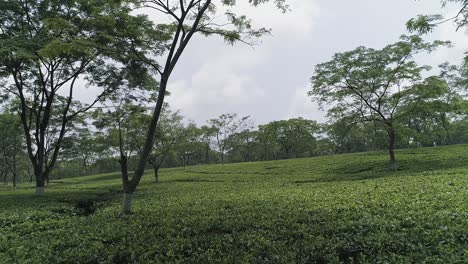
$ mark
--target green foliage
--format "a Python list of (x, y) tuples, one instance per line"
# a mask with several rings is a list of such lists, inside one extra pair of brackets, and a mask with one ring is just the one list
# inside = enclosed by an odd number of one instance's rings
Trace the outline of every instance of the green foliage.
[(413, 18), (408, 21), (406, 25), (408, 30), (411, 32), (417, 32), (420, 34), (425, 34), (430, 32), (433, 31), (436, 26), (435, 22), (439, 21), (443, 18), (441, 15), (437, 14), (438, 15), (420, 15), (416, 17), (418, 18)]
[(24, 163), (28, 162), (26, 155), (24, 155), (24, 140), (22, 136), (18, 131), (21, 131), (21, 124), (18, 116), (5, 110), (4, 112), (0, 112), (0, 180), (7, 184), (9, 175), (15, 187), (17, 183), (15, 182), (24, 180), (21, 176), (27, 168)]
[[(68, 0), (10, 1), (0, 0), (0, 75), (2, 84), (0, 95), (9, 97), (18, 105), (16, 109), (20, 115), (28, 153), (36, 178), (38, 186), (42, 187), (56, 165), (66, 131), (72, 128), (72, 121), (120, 87), (124, 83), (130, 87), (145, 86), (155, 90), (156, 83), (150, 75), (151, 71), (136, 60), (135, 56), (144, 57), (149, 54), (158, 55), (164, 51), (168, 33), (163, 30), (153, 30), (152, 23), (147, 20), (145, 16), (137, 15), (133, 16), (130, 4), (126, 1), (86, 0), (72, 1)], [(102, 90), (89, 105), (84, 105), (74, 99), (77, 90), (84, 86), (93, 87), (99, 86)], [(78, 87), (77, 82), (84, 84)]]
[(308, 120), (301, 118), (294, 118), (288, 120), (274, 121), (267, 124), (259, 126), (259, 143), (263, 145), (277, 145), (277, 147), (273, 146), (268, 147), (273, 150), (277, 149), (279, 153), (273, 153), (274, 157), (279, 158), (284, 158), (312, 156), (316, 143), (316, 135), (319, 131), (319, 126), (316, 121)]
[(229, 148), (234, 146), (231, 141), (236, 139), (232, 137), (239, 132), (246, 132), (250, 130), (253, 126), (251, 123), (250, 116), (238, 118), (236, 113), (229, 113), (223, 114), (216, 118), (208, 120), (208, 122), (211, 126), (215, 140), (216, 149), (220, 154), (220, 159), (222, 164), (225, 160), (225, 155)]
[(135, 212), (131, 215), (119, 215), (120, 198), (120, 174), (104, 174), (52, 182), (46, 197), (37, 198), (30, 195), (29, 185), (22, 185), (16, 192), (0, 190), (0, 263), (263, 263), (338, 263), (345, 260), (347, 253), (352, 252), (358, 263), (463, 263), (466, 259), (468, 215), (466, 204), (468, 161), (467, 157), (468, 145), (398, 151), (401, 171), (391, 173), (383, 168), (387, 157), (381, 152), (265, 162), (187, 167), (161, 170), (161, 184), (152, 183), (151, 177), (145, 177), (135, 197)]
[[(446, 18), (440, 14), (430, 15), (419, 15), (415, 18), (410, 19), (406, 24), (408, 31), (412, 32), (416, 32), (420, 34), (427, 34), (433, 31), (438, 25), (449, 22), (453, 23), (456, 27), (456, 30), (463, 29), (468, 33), (468, 0), (442, 0), (442, 7), (445, 8), (449, 3), (453, 3), (459, 5), (458, 12), (452, 17)], [(465, 52), (465, 66), (468, 66), (468, 56)]]
[(424, 42), (420, 36), (402, 36), (400, 41), (389, 45), (379, 50), (363, 47), (359, 47), (351, 51), (335, 54), (331, 61), (317, 65), (313, 77), (311, 78), (312, 88), (309, 94), (321, 104), (338, 103), (339, 108), (352, 114), (359, 114), (368, 120), (392, 118), (395, 113), (402, 98), (405, 94), (404, 91), (411, 88), (421, 80), (421, 74), (426, 70), (430, 69), (429, 66), (418, 66), (414, 60), (415, 55), (422, 52), (429, 52), (440, 46), (448, 43), (440, 41), (430, 43)]
[(419, 66), (414, 59), (415, 55), (424, 52), (430, 52), (440, 46), (449, 44), (449, 42), (438, 41), (426, 42), (418, 35), (408, 36), (403, 35), (398, 42), (389, 45), (379, 50), (363, 47), (359, 47), (351, 51), (335, 54), (331, 61), (317, 65), (311, 80), (312, 87), (308, 94), (316, 100), (320, 106), (331, 105), (328, 110), (330, 114), (353, 119), (359, 118), (361, 122), (373, 122), (385, 127), (388, 137), (388, 145), (391, 169), (397, 169), (394, 151), (396, 145), (397, 121), (403, 117), (412, 113), (419, 102), (429, 99), (431, 94), (420, 88), (429, 86), (438, 88), (442, 86), (437, 78), (429, 78), (422, 82), (422, 73), (430, 69), (430, 66)]
[(436, 27), (440, 24), (447, 22), (453, 22), (458, 29), (468, 26), (468, 0), (442, 0), (442, 7), (444, 7), (450, 3), (460, 4), (458, 11), (455, 16), (448, 18), (444, 20), (444, 16), (439, 14), (431, 15), (419, 15), (418, 17), (411, 19), (407, 22), (407, 27), (410, 32), (418, 32), (422, 34), (425, 34), (430, 32)]

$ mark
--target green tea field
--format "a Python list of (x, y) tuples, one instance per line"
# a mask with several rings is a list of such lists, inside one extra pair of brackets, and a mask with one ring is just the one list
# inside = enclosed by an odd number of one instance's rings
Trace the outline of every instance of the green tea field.
[(34, 187), (23, 183), (16, 191), (2, 186), (0, 190), (0, 263), (341, 263), (468, 263), (468, 144), (455, 146), (400, 150), (396, 152), (400, 170), (393, 172), (386, 170), (387, 152), (376, 152), (318, 157), (314, 158), (167, 169), (161, 170), (161, 182), (155, 183), (150, 170), (145, 177), (134, 198), (134, 214), (121, 215), (121, 182), (118, 173), (51, 181), (44, 197), (34, 197)]

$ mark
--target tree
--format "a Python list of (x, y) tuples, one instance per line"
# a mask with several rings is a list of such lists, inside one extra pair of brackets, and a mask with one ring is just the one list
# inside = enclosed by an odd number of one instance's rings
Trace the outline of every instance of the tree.
[(382, 144), (385, 148), (386, 144), (385, 140), (386, 136), (380, 123), (376, 122), (363, 122), (360, 115), (343, 115), (343, 110), (336, 108), (338, 109), (331, 109), (328, 114), (329, 122), (324, 128), (327, 137), (329, 141), (333, 146), (333, 153), (348, 153), (369, 151), (382, 149)]
[(445, 63), (440, 66), (441, 74), (427, 79), (426, 85), (413, 90), (414, 93), (422, 94), (429, 99), (418, 103), (415, 107), (411, 102), (407, 108), (413, 108), (413, 112), (405, 118), (405, 122), (409, 127), (415, 131), (413, 137), (421, 145), (430, 146), (434, 144), (442, 145), (451, 144), (452, 141), (451, 136), (452, 127), (455, 122), (464, 116), (467, 103), (466, 99), (464, 95), (466, 88), (461, 73), (461, 69), (456, 66)]
[(216, 128), (215, 128), (211, 126), (203, 126), (199, 129), (201, 133), (200, 140), (204, 145), (204, 163), (209, 165), (210, 161), (210, 155), (211, 147), (213, 143), (213, 140), (216, 134)]
[[(169, 23), (156, 25), (156, 27), (169, 35), (167, 45), (161, 46), (166, 48), (164, 62), (160, 64), (143, 56), (146, 53), (135, 47), (135, 53), (141, 60), (149, 65), (153, 70), (159, 74), (159, 90), (151, 121), (147, 130), (145, 142), (136, 169), (130, 179), (128, 169), (122, 168), (122, 176), (124, 193), (123, 206), (123, 212), (130, 212), (132, 197), (144, 173), (145, 167), (154, 145), (154, 136), (163, 106), (169, 80), (181, 57), (194, 35), (199, 34), (207, 36), (214, 35), (221, 36), (229, 43), (241, 42), (251, 44), (252, 40), (270, 32), (266, 28), (254, 29), (250, 20), (244, 15), (238, 15), (231, 11), (226, 11), (223, 16), (219, 14), (221, 8), (225, 7), (229, 8), (238, 4), (235, 0), (215, 2), (211, 0), (170, 0), (166, 1), (154, 0), (139, 0), (139, 5), (147, 8), (169, 19)], [(274, 0), (275, 5), (282, 10), (286, 10), (285, 0)], [(257, 6), (270, 0), (246, 0), (250, 5)], [(154, 55), (161, 55), (160, 44), (155, 47)], [(225, 21), (217, 22), (220, 17), (225, 17)]]
[[(444, 16), (440, 14), (430, 15), (420, 15), (415, 18), (410, 19), (406, 24), (407, 28), (410, 32), (417, 32), (420, 34), (426, 34), (432, 31), (439, 25), (444, 23), (451, 22), (455, 25), (457, 30), (464, 28), (468, 31), (468, 0), (443, 0), (441, 1), (443, 9), (449, 3), (461, 4), (459, 10), (455, 16), (448, 18), (444, 18)], [(465, 53), (465, 64), (468, 68), (468, 53)]]
[(147, 109), (144, 105), (137, 105), (133, 97), (126, 93), (123, 93), (118, 96), (116, 95), (112, 96), (112, 100), (107, 100), (103, 106), (96, 109), (93, 114), (94, 120), (94, 126), (102, 132), (106, 147), (110, 148), (110, 153), (114, 153), (113, 157), (118, 157), (118, 162), (122, 165), (129, 166), (129, 160), (141, 151), (141, 143), (144, 139), (144, 134), (145, 124), (148, 120)]
[(92, 132), (92, 128), (90, 124), (86, 124), (82, 127), (76, 128), (71, 131), (68, 136), (64, 138), (63, 144), (62, 157), (63, 161), (75, 162), (75, 161), (79, 163), (82, 170), (79, 175), (89, 175), (93, 166), (99, 158), (102, 158), (109, 148), (105, 143), (104, 139), (99, 132)]
[(15, 115), (11, 113), (5, 112), (0, 114), (0, 158), (2, 162), (2, 173), (4, 177), (5, 183), (7, 180), (7, 175), (10, 174), (12, 175), (12, 179), (13, 187), (16, 188), (18, 172), (18, 165), (23, 152), (23, 138), (19, 132), (21, 129), (21, 124), (19, 118)]
[(440, 24), (448, 22), (453, 22), (456, 26), (457, 30), (463, 27), (468, 27), (468, 0), (441, 0), (442, 7), (446, 7), (447, 4), (452, 3), (460, 4), (459, 10), (455, 16), (445, 19), (442, 15), (438, 14), (434, 15), (419, 15), (418, 17), (411, 19), (407, 22), (407, 29), (413, 32), (418, 32), (421, 34), (425, 34), (431, 31)]
[(183, 124), (183, 117), (181, 116), (179, 111), (172, 111), (167, 104), (166, 104), (162, 111), (160, 121), (156, 130), (153, 150), (148, 161), (153, 168), (155, 178), (156, 182), (159, 182), (159, 176), (158, 172), (160, 168), (163, 164), (170, 153), (180, 142), (184, 137), (186, 131)]
[(246, 116), (239, 119), (237, 118), (237, 114), (223, 114), (216, 118), (208, 120), (208, 123), (211, 125), (215, 132), (215, 137), (217, 149), (220, 156), (221, 164), (224, 164), (225, 160), (225, 155), (228, 150), (229, 145), (229, 141), (233, 135), (239, 131), (243, 131), (249, 129), (249, 124), (248, 122), (250, 117)]
[(179, 142), (175, 148), (175, 151), (180, 159), (183, 166), (185, 167), (195, 163), (196, 162), (200, 163), (205, 160), (205, 143), (200, 140), (204, 132), (193, 123), (189, 123), (188, 125), (183, 128), (183, 137), (179, 138)]
[(289, 158), (293, 157), (297, 158), (303, 156), (312, 156), (315, 147), (316, 141), (314, 134), (318, 133), (320, 128), (317, 122), (300, 118), (295, 118), (287, 120), (275, 121), (259, 126), (259, 133), (264, 135), (261, 140), (270, 141), (270, 145), (276, 143), (279, 147), (280, 154), (274, 155), (278, 158)]
[[(20, 1), (0, 0), (0, 75), (6, 82), (1, 91), (19, 100), (19, 110), (29, 158), (33, 167), (36, 180), (36, 194), (43, 195), (45, 183), (55, 166), (69, 124), (75, 117), (89, 109), (112, 91), (113, 87), (109, 85), (109, 77), (120, 76), (118, 69), (136, 66), (128, 57), (129, 46), (138, 46), (141, 42), (131, 41), (141, 34), (127, 26), (132, 23), (144, 25), (146, 20), (143, 16), (130, 16), (130, 6), (122, 1), (87, 0), (79, 1), (48, 0), (38, 1)], [(101, 86), (101, 92), (89, 105), (78, 104), (73, 98), (77, 88), (86, 85)], [(142, 68), (135, 72), (146, 72)]]
[(402, 36), (400, 41), (387, 46), (380, 50), (371, 48), (361, 47), (348, 52), (336, 54), (331, 61), (317, 65), (313, 77), (311, 78), (312, 88), (309, 94), (322, 105), (327, 104), (335, 104), (334, 111), (342, 111), (346, 116), (358, 115), (367, 122), (378, 122), (384, 126), (388, 135), (388, 148), (390, 160), (389, 168), (395, 170), (397, 166), (394, 152), (396, 141), (395, 121), (406, 115), (407, 111), (401, 111), (401, 106), (406, 102), (412, 102), (412, 106), (425, 97), (411, 92), (419, 86), (427, 85), (422, 79), (421, 74), (424, 70), (428, 70), (429, 66), (418, 66), (414, 60), (415, 55), (422, 52), (430, 52), (439, 46), (446, 44), (446, 42), (438, 41), (431, 43), (424, 42), (420, 36)]
[[(252, 131), (249, 129), (244, 130), (232, 135), (228, 138), (228, 147), (230, 150), (229, 155), (231, 160), (235, 160), (243, 162), (249, 162), (258, 159), (257, 152), (258, 144), (257, 138), (258, 134), (258, 131)], [(240, 158), (235, 159), (236, 153)]]

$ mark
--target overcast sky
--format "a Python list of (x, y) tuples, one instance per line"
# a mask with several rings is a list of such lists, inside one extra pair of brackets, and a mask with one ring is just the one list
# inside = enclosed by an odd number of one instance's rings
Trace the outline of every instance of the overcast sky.
[[(200, 124), (223, 113), (237, 113), (242, 116), (250, 114), (257, 124), (262, 124), (270, 121), (298, 117), (325, 121), (324, 114), (307, 96), (309, 81), (316, 64), (330, 60), (334, 53), (350, 50), (362, 45), (374, 48), (380, 48), (398, 40), (400, 35), (406, 33), (405, 22), (419, 14), (427, 14), (442, 13), (448, 15), (455, 13), (455, 5), (441, 10), (440, 0), (289, 0), (291, 8), (289, 13), (283, 14), (271, 6), (264, 6), (254, 9), (241, 8), (259, 25), (273, 29), (273, 35), (262, 38), (262, 43), (254, 48), (241, 44), (233, 46), (227, 45), (220, 39), (197, 36), (189, 45), (169, 82), (168, 90), (173, 94), (167, 99), (173, 109), (180, 109), (184, 116)], [(445, 24), (427, 38), (455, 41), (455, 47), (450, 49), (442, 49), (424, 58), (422, 62), (435, 65), (445, 61), (460, 62), (468, 45), (468, 36), (461, 32), (456, 32), (451, 24)]]

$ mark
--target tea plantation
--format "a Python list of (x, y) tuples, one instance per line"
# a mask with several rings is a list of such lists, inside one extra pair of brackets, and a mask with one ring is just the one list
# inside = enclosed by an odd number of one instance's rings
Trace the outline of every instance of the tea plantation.
[(162, 170), (160, 183), (155, 183), (149, 171), (134, 198), (134, 214), (120, 215), (121, 185), (118, 173), (52, 181), (44, 197), (35, 197), (33, 186), (23, 185), (15, 191), (7, 188), (0, 189), (0, 263), (341, 263), (468, 263), (468, 144), (455, 146), (404, 150), (398, 150), (399, 172), (386, 171), (387, 156), (384, 152), (366, 153), (266, 162), (189, 167)]

